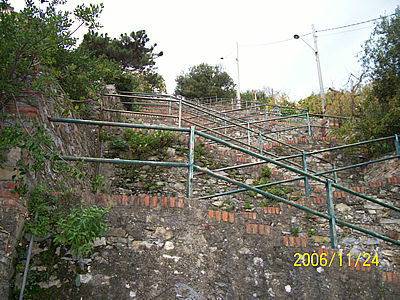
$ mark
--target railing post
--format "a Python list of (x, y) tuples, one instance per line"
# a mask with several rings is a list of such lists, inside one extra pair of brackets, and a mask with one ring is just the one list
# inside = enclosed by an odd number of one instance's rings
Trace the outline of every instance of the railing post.
[(248, 131), (247, 129), (248, 139), (248, 145), (250, 146), (251, 139), (250, 134), (250, 124), (248, 121), (247, 126)]
[(260, 130), (259, 132), (259, 142), (260, 154), (262, 155), (263, 154), (262, 141), (262, 134)]
[[(396, 133), (395, 135), (395, 139), (394, 140), (396, 151), (396, 155), (400, 155), (400, 146), (399, 137)], [(399, 159), (400, 161), (400, 158)]]
[(267, 118), (267, 106), (265, 103), (264, 108), (264, 120), (268, 119)]
[[(309, 181), (307, 176), (306, 175), (304, 179), (305, 189), (305, 193), (307, 198), (311, 197), (310, 196), (309, 185)], [(306, 155), (306, 153), (304, 152), (302, 152), (302, 161), (303, 171), (306, 172), (307, 172)]]
[(170, 95), (169, 107), (168, 114), (171, 115), (172, 108), (172, 104), (171, 97)]
[(192, 197), (193, 189), (192, 182), (193, 184), (193, 173), (194, 157), (194, 153), (195, 133), (195, 126), (191, 126), (190, 128), (189, 143), (189, 150), (188, 159), (189, 161), (187, 183), (187, 198), (191, 198)]
[[(337, 171), (333, 172), (334, 179), (334, 183), (337, 183), (337, 172), (335, 172)], [(332, 163), (333, 170), (334, 169), (336, 169), (336, 167), (334, 163)]]
[(181, 128), (182, 116), (182, 99), (179, 99), (179, 104), (178, 119), (178, 124), (179, 128)]
[(334, 207), (332, 193), (332, 184), (331, 180), (327, 179), (326, 182), (326, 194), (327, 198), (328, 212), (330, 219), (329, 218), (330, 232), (331, 245), (332, 249), (336, 249), (338, 245), (337, 241), (336, 222)]
[(311, 136), (311, 128), (309, 114), (308, 110), (306, 114), (307, 122), (308, 136)]

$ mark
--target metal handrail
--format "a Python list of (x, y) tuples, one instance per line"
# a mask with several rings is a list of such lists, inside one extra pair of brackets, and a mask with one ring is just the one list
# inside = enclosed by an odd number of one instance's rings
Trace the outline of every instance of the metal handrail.
[[(386, 237), (376, 233), (346, 222), (336, 219), (334, 212), (333, 200), (331, 196), (333, 187), (344, 191), (390, 209), (400, 212), (400, 208), (391, 205), (351, 190), (338, 184), (333, 183), (329, 180), (324, 180), (310, 173), (297, 169), (285, 164), (217, 138), (194, 129), (194, 125), (190, 128), (181, 128), (166, 126), (145, 125), (99, 121), (73, 119), (59, 118), (49, 118), (50, 121), (57, 122), (104, 126), (110, 126), (165, 130), (173, 130), (173, 131), (190, 133), (189, 142), (189, 163), (161, 162), (112, 159), (65, 156), (61, 158), (70, 161), (100, 162), (121, 164), (122, 163), (164, 166), (188, 167), (187, 197), (192, 197), (192, 188), (193, 170), (197, 170), (239, 186), (247, 190), (253, 191), (268, 197), (329, 220), (331, 237), (331, 244), (333, 248), (337, 248), (337, 240), (335, 224), (346, 226), (400, 246), (400, 242)], [(288, 170), (301, 175), (300, 177), (288, 180), (285, 182), (304, 179), (302, 178), (313, 179), (326, 185), (328, 208), (328, 215), (319, 212), (264, 191), (221, 175), (205, 168), (194, 165), (193, 154), (195, 135), (212, 140), (236, 150), (240, 151), (254, 157), (284, 168)], [(396, 134), (394, 137), (396, 148), (400, 150), (399, 140)], [(398, 155), (391, 158), (400, 158), (400, 152)], [(366, 141), (365, 143), (370, 142), (374, 141)], [(278, 184), (280, 182), (271, 184)]]
[[(282, 142), (267, 135), (275, 132), (262, 132), (263, 128), (256, 125), (252, 125), (260, 130), (257, 132), (249, 128), (250, 124), (248, 122), (246, 127), (239, 123), (236, 123), (232, 120), (240, 120), (240, 118), (234, 117), (229, 119), (227, 115), (223, 113), (201, 105), (194, 105), (188, 101), (179, 99), (179, 111), (181, 110), (182, 105), (191, 108), (185, 112), (195, 116), (190, 118), (183, 118), (184, 121), (202, 128), (206, 131), (211, 131), (226, 138), (227, 140), (234, 141), (242, 145), (246, 145), (247, 144), (240, 141), (241, 137), (237, 138), (233, 138), (222, 134), (217, 131), (209, 129), (206, 125), (201, 125), (197, 123), (187, 120), (200, 117), (212, 121), (209, 117), (205, 117), (205, 115), (210, 117), (215, 119), (216, 118), (220, 119), (226, 123), (230, 123), (232, 127), (243, 127), (247, 132), (247, 136), (248, 140), (247, 147), (258, 150), (258, 149), (250, 144), (251, 132), (253, 132), (253, 136), (259, 136), (259, 150), (261, 154), (263, 152), (262, 143), (262, 138), (269, 139), (282, 145), (300, 152), (303, 152), (303, 150), (294, 146)], [(148, 100), (159, 100), (159, 97), (168, 98), (163, 101), (169, 101), (172, 99), (177, 100), (178, 98), (172, 96), (156, 94), (157, 98), (155, 99), (148, 96), (152, 94), (145, 94)], [(266, 120), (267, 122), (272, 121), (298, 117), (304, 115), (309, 123), (308, 114), (302, 114), (300, 115), (280, 117)], [(132, 114), (157, 115), (155, 116), (176, 118), (176, 116), (159, 114), (149, 113), (132, 112)], [(294, 128), (288, 128), (277, 132), (292, 130)], [(325, 159), (317, 158), (323, 162), (327, 162)], [(310, 124), (308, 124), (308, 130), (310, 134)], [(134, 93), (140, 96), (144, 93)], [(288, 162), (297, 166), (299, 165), (292, 162)], [(306, 165), (305, 159), (304, 159), (302, 164)], [(334, 179), (336, 182), (336, 175), (334, 172)], [(110, 111), (110, 109), (104, 109), (102, 110)], [(112, 96), (110, 95), (119, 96), (113, 94), (106, 94)], [(272, 154), (264, 150), (265, 153)], [(181, 117), (181, 113), (179, 113), (179, 117)], [(306, 196), (310, 196), (308, 192)], [(121, 112), (128, 112), (126, 111), (118, 111)], [(197, 113), (192, 113), (193, 110)], [(217, 116), (218, 114), (224, 117)], [(307, 178), (304, 182), (307, 183)], [(259, 120), (254, 122), (260, 122)], [(271, 106), (277, 107), (276, 105)], [(309, 170), (313, 172), (315, 171)]]

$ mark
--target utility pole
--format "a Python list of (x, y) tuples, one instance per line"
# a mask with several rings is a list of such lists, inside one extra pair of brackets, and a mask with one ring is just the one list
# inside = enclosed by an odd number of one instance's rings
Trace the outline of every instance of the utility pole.
[(314, 23), (312, 26), (312, 30), (314, 41), (314, 48), (316, 59), (318, 73), (320, 89), (320, 93), (322, 106), (322, 114), (325, 115), (325, 96), (323, 84), (322, 77), (320, 62), (318, 49), (316, 32), (315, 30)]
[(237, 108), (240, 109), (241, 107), (241, 100), (240, 91), (240, 87), (239, 64), (239, 50), (238, 41), (237, 44), (237, 59), (236, 57), (237, 65), (237, 97), (238, 101), (237, 104)]

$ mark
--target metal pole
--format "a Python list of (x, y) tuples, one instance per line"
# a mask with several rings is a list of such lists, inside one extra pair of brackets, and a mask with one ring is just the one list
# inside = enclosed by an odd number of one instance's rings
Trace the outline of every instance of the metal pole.
[(250, 131), (250, 124), (248, 121), (247, 125), (248, 131), (247, 129), (248, 137), (248, 144), (249, 146), (251, 142)]
[[(23, 298), (24, 291), (28, 274), (30, 261), (32, 250), (34, 240), (34, 236), (35, 235), (31, 234), (30, 243), (29, 241), (28, 251), (26, 259), (23, 277), (22, 281), (21, 288), (19, 296), (19, 300), (22, 300)], [(36, 211), (34, 217), (35, 222), (37, 220), (38, 212), (39, 211)]]
[(317, 67), (319, 80), (320, 90), (321, 99), (322, 109), (322, 113), (324, 116), (325, 112), (325, 96), (321, 70), (319, 55), (317, 42), (317, 38), (315, 28), (313, 24), (312, 26), (312, 30), (314, 41), (314, 50), (316, 58)]
[(335, 216), (333, 200), (332, 193), (332, 184), (331, 180), (328, 179), (326, 182), (326, 192), (327, 196), (328, 212), (330, 219), (329, 218), (330, 231), (331, 245), (332, 249), (334, 249), (338, 247), (337, 239), (336, 226), (336, 220)]
[(239, 63), (239, 49), (238, 42), (236, 43), (237, 47), (237, 56), (236, 60), (237, 62), (237, 80), (238, 84), (237, 89), (237, 97), (238, 101), (237, 104), (237, 108), (241, 108), (241, 103), (240, 86)]
[[(399, 155), (400, 155), (400, 146), (399, 137), (396, 133), (395, 135), (395, 137), (394, 141), (396, 150), (396, 154)], [(399, 159), (400, 161), (400, 158)]]
[(262, 141), (262, 134), (260, 130), (259, 135), (259, 140), (260, 154), (262, 155), (263, 154)]
[[(305, 191), (306, 197), (309, 198), (310, 196), (309, 185), (309, 181), (307, 176), (304, 177)], [(306, 172), (307, 172), (306, 155), (306, 153), (304, 152), (302, 152), (302, 159), (303, 171)]]
[(192, 197), (193, 189), (193, 185), (192, 187), (193, 181), (193, 174), (194, 156), (194, 152), (195, 132), (195, 126), (191, 126), (190, 128), (189, 143), (189, 148), (188, 161), (189, 159), (188, 165), (189, 163), (188, 169), (187, 188), (187, 198), (191, 198)]
[(182, 118), (182, 101), (180, 98), (179, 102), (179, 106), (178, 119), (178, 127), (181, 128)]
[[(172, 107), (172, 103), (173, 102), (169, 101), (169, 107), (168, 114), (171, 114)], [(171, 100), (171, 97), (170, 98)]]
[[(333, 172), (334, 180), (335, 185), (337, 182), (337, 172)], [(334, 163), (332, 163), (333, 170), (334, 169), (336, 169), (336, 167)]]
[(264, 105), (264, 120), (268, 119), (267, 118), (267, 105)]
[(307, 121), (308, 135), (309, 136), (311, 136), (311, 130), (310, 121), (309, 114), (307, 111), (306, 115)]

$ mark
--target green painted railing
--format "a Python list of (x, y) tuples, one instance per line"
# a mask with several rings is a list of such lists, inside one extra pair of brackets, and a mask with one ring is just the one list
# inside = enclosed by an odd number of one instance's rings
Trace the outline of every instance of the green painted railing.
[[(247, 190), (255, 192), (267, 197), (292, 206), (328, 220), (330, 227), (331, 244), (332, 248), (337, 248), (337, 243), (336, 224), (349, 227), (353, 229), (378, 238), (396, 245), (400, 245), (400, 242), (374, 232), (346, 222), (336, 219), (332, 194), (332, 188), (335, 188), (395, 211), (400, 213), (400, 208), (354, 191), (335, 183), (328, 179), (323, 179), (313, 174), (307, 172), (306, 166), (303, 170), (297, 169), (281, 162), (243, 148), (197, 130), (193, 127), (187, 128), (182, 128), (166, 126), (143, 125), (112, 122), (59, 118), (49, 118), (50, 121), (55, 122), (79, 124), (103, 126), (108, 126), (134, 128), (177, 131), (189, 134), (189, 146), (188, 163), (144, 161), (81, 157), (61, 156), (61, 158), (67, 161), (79, 161), (100, 163), (133, 164), (172, 167), (184, 167), (188, 168), (187, 184), (187, 197), (192, 198), (194, 169), (242, 188), (233, 192)], [(205, 168), (195, 165), (194, 158), (195, 135), (210, 140), (264, 161), (286, 169), (300, 175), (299, 177), (255, 187), (246, 184), (232, 179)], [(277, 196), (262, 190), (260, 188), (277, 184), (295, 181), (296, 180), (313, 180), (325, 184), (328, 208), (328, 214), (322, 213), (299, 204)], [(391, 159), (400, 158), (400, 153), (399, 137), (396, 135), (392, 137), (384, 138), (387, 140), (393, 139), (397, 150), (397, 155), (386, 159)], [(351, 147), (355, 145), (361, 145), (383, 140), (382, 138), (376, 140), (361, 142), (346, 147)], [(363, 165), (368, 163), (356, 165), (359, 166)], [(346, 146), (339, 146), (343, 148)]]

